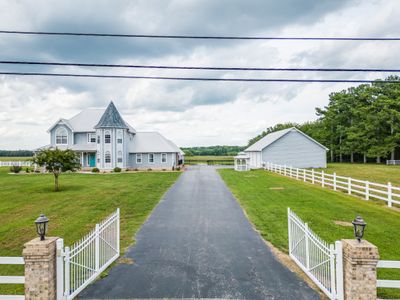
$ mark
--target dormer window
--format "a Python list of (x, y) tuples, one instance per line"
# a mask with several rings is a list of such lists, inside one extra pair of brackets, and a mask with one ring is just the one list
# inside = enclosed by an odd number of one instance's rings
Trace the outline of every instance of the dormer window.
[(68, 144), (68, 134), (67, 130), (63, 127), (61, 127), (56, 130), (56, 144), (59, 145), (64, 145)]
[(111, 143), (111, 136), (110, 131), (106, 131), (105, 134), (105, 143), (107, 144)]
[(96, 134), (94, 133), (88, 133), (88, 143), (96, 143)]

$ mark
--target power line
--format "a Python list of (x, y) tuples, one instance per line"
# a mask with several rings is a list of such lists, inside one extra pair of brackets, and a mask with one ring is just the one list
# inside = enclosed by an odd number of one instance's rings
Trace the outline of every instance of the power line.
[(287, 71), (298, 72), (302, 71), (309, 72), (387, 72), (396, 73), (400, 72), (400, 69), (385, 69), (363, 68), (277, 68), (269, 67), (265, 68), (253, 67), (215, 67), (203, 66), (205, 67), (197, 66), (182, 66), (160, 65), (144, 65), (122, 64), (106, 64), (84, 63), (76, 63), (54, 62), (23, 61), (0, 61), (0, 64), (34, 65), (57, 66), (68, 66), (91, 67), (118, 68), (128, 68), (151, 69), (167, 69), (190, 70), (205, 70), (228, 71)]
[(32, 31), (1, 30), (0, 30), (1, 34), (35, 35), (64, 36), (93, 37), (101, 37), (124, 38), (142, 38), (165, 39), (194, 39), (217, 40), (288, 40), (317, 41), (400, 41), (400, 37), (294, 37), (266, 36), (219, 36), (197, 35), (163, 35), (141, 34), (126, 34), (104, 33), (91, 33), (69, 32)]
[(139, 79), (162, 80), (196, 81), (215, 81), (238, 82), (282, 82), (305, 83), (377, 83), (375, 82), (384, 83), (400, 83), (400, 81), (391, 80), (381, 81), (372, 80), (352, 79), (292, 79), (270, 78), (221, 78), (199, 77), (176, 77), (154, 76), (145, 76), (123, 75), (84, 74), (62, 73), (51, 73), (29, 72), (0, 72), (0, 75), (34, 76), (64, 77), (72, 77), (95, 78), (102, 78), (125, 79)]

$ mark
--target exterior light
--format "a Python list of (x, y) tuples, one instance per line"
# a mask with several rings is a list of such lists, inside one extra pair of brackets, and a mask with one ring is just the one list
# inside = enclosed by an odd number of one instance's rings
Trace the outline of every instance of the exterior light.
[(360, 242), (364, 235), (364, 231), (367, 224), (364, 221), (361, 216), (357, 216), (352, 222), (352, 223), (354, 227), (354, 234), (357, 240)]
[(36, 219), (35, 223), (38, 235), (40, 236), (40, 240), (42, 241), (45, 240), (45, 236), (47, 232), (47, 230), (49, 219), (43, 214), (42, 214)]

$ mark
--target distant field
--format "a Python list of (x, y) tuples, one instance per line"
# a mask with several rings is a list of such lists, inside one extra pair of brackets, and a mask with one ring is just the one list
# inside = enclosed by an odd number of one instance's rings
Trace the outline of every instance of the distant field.
[(0, 157), (0, 161), (25, 161), (30, 159), (33, 157)]
[(185, 156), (185, 164), (188, 165), (200, 164), (217, 165), (233, 165), (234, 161), (232, 156)]
[(351, 177), (357, 179), (386, 184), (387, 182), (391, 182), (393, 185), (400, 186), (400, 165), (386, 165), (378, 164), (340, 163), (329, 163), (327, 169), (323, 170), (328, 173), (332, 173), (336, 172), (337, 175)]

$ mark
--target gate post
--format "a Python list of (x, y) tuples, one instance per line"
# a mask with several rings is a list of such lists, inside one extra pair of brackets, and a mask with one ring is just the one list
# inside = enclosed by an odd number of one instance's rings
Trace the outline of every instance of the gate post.
[(28, 242), (24, 245), (23, 254), (25, 265), (25, 300), (35, 300), (39, 299), (44, 300), (52, 300), (56, 299), (56, 279), (57, 275), (56, 268), (56, 260), (57, 250), (56, 243), (58, 239), (57, 237), (46, 237), (45, 241), (41, 241), (40, 238), (36, 238)]
[(356, 240), (342, 240), (343, 252), (344, 294), (346, 300), (360, 299), (367, 300), (377, 300), (377, 275), (376, 268), (379, 258), (378, 248), (376, 246), (365, 240), (359, 242)]
[(57, 294), (57, 300), (61, 300), (63, 299), (64, 291), (64, 243), (63, 239), (58, 239), (56, 244), (57, 248), (56, 269), (57, 274), (56, 278), (57, 280), (56, 287), (57, 291), (56, 296)]

